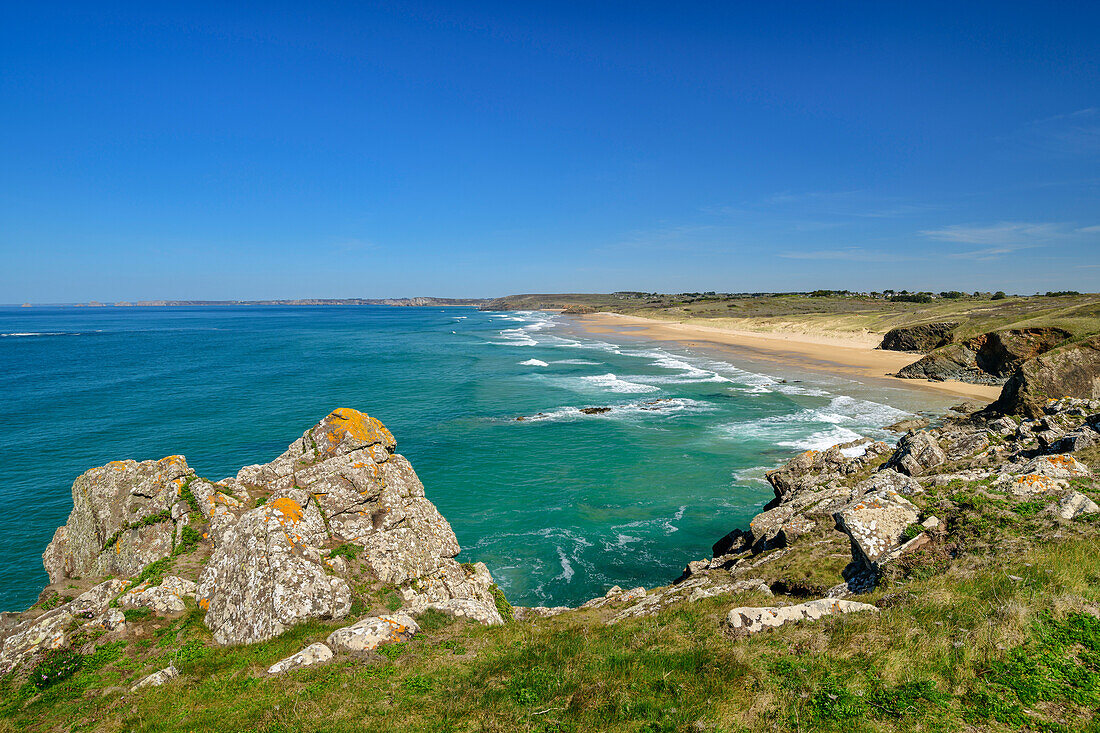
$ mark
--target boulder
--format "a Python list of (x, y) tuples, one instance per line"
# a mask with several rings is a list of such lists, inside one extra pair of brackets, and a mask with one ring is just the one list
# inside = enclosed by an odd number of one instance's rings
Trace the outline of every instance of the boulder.
[(860, 497), (882, 491), (892, 491), (906, 496), (910, 496), (923, 493), (924, 489), (919, 482), (911, 477), (888, 468), (884, 468), (864, 480), (857, 483), (854, 488), (856, 496)]
[(1082, 515), (1093, 514), (1100, 511), (1100, 507), (1087, 496), (1077, 491), (1071, 491), (1056, 502), (1046, 507), (1046, 511), (1050, 512), (1064, 520), (1073, 520)]
[(1065, 434), (1054, 448), (1060, 452), (1074, 452), (1086, 449), (1100, 445), (1100, 433), (1089, 427), (1085, 427)]
[(767, 607), (740, 607), (732, 609), (727, 616), (726, 623), (734, 633), (751, 634), (770, 628), (778, 627), (788, 623), (806, 621), (813, 621), (828, 615), (867, 611), (874, 612), (878, 610), (874, 605), (850, 601), (833, 599), (819, 599), (791, 606)]
[(185, 481), (194, 475), (182, 456), (171, 456), (155, 461), (115, 461), (86, 472), (76, 479), (72, 487), (73, 507), (66, 524), (58, 529), (43, 555), (43, 563), (52, 584), (73, 576), (135, 576), (145, 565), (171, 554), (175, 527), (171, 515)]
[(146, 608), (160, 615), (180, 613), (186, 610), (185, 598), (195, 598), (197, 586), (195, 582), (176, 576), (165, 576), (159, 585), (151, 586), (147, 580), (119, 596), (119, 606), (123, 608)]
[(131, 687), (131, 692), (134, 692), (144, 687), (160, 686), (179, 676), (179, 672), (174, 666), (170, 666), (153, 673), (147, 676)]
[(330, 634), (327, 639), (327, 645), (335, 651), (354, 652), (371, 651), (382, 645), (407, 641), (420, 630), (414, 620), (404, 614), (396, 614), (391, 616), (367, 617), (350, 626), (338, 629)]
[(1041, 416), (1048, 401), (1064, 397), (1072, 397), (1092, 400), (1100, 398), (1100, 336), (1094, 336), (1079, 342), (1062, 346), (1024, 362), (1013, 372), (992, 409), (1002, 413), (1037, 417)]
[(1060, 480), (1066, 480), (1081, 477), (1090, 477), (1092, 474), (1088, 466), (1071, 456), (1064, 455), (1038, 456), (1012, 471), (1013, 474), (1024, 475), (1038, 475)]
[(308, 666), (325, 663), (331, 660), (334, 652), (326, 645), (318, 642), (310, 645), (304, 649), (276, 663), (267, 669), (269, 675), (279, 674)]
[(796, 511), (795, 507), (788, 505), (782, 505), (758, 514), (750, 523), (750, 532), (752, 540), (752, 552), (757, 553), (777, 547), (786, 547), (799, 536), (813, 529), (816, 523)]
[(959, 324), (955, 322), (936, 322), (895, 328), (887, 332), (878, 348), (885, 350), (900, 351), (914, 351), (918, 352), (929, 351), (950, 342), (952, 332)]
[(929, 432), (921, 431), (907, 434), (900, 439), (896, 450), (887, 463), (887, 467), (910, 476), (917, 476), (946, 462), (947, 457), (935, 438)]
[(919, 515), (917, 508), (893, 489), (884, 489), (867, 495), (834, 515), (839, 530), (847, 534), (851, 540), (853, 560), (861, 564), (869, 570), (877, 570), (881, 562), (889, 559), (889, 553), (899, 545), (909, 526), (917, 522)]

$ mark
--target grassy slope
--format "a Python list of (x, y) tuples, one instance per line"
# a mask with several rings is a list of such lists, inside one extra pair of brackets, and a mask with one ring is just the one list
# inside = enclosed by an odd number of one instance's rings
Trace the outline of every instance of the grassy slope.
[(1053, 297), (1014, 297), (996, 301), (983, 299), (936, 300), (929, 304), (897, 303), (860, 297), (783, 295), (755, 298), (726, 298), (721, 296), (702, 298), (663, 295), (638, 297), (596, 294), (562, 294), (558, 295), (517, 295), (493, 301), (495, 307), (509, 309), (565, 308), (576, 304), (619, 313), (666, 319), (705, 319), (718, 326), (764, 330), (791, 328), (805, 331), (884, 332), (896, 326), (937, 321), (960, 321), (959, 336), (966, 337), (994, 329), (1036, 326), (1054, 326), (1064, 328), (1078, 336), (1100, 332), (1100, 295)]
[[(1011, 730), (1100, 730), (1100, 591), (1100, 521), (1058, 525), (1027, 503), (1010, 505), (966, 484), (930, 492), (921, 500), (949, 522), (965, 522), (965, 529), (951, 535), (966, 546), (955, 560), (942, 553), (901, 565), (866, 599), (883, 607), (878, 614), (857, 614), (790, 626), (735, 641), (724, 634), (720, 622), (732, 605), (767, 605), (764, 596), (719, 597), (672, 607), (656, 617), (604, 626), (600, 610), (488, 629), (433, 614), (422, 618), (424, 631), (407, 644), (383, 648), (383, 652), (269, 678), (262, 672), (268, 665), (323, 637), (338, 624), (307, 623), (268, 643), (232, 648), (213, 648), (197, 609), (176, 620), (144, 618), (138, 640), (100, 649), (75, 676), (40, 691), (14, 677), (0, 681), (0, 730), (515, 731), (839, 730), (850, 731)], [(126, 686), (174, 659), (183, 679), (131, 695)], [(1100, 470), (1100, 449), (1081, 456)], [(1085, 483), (1078, 488), (1100, 499), (1097, 484)]]

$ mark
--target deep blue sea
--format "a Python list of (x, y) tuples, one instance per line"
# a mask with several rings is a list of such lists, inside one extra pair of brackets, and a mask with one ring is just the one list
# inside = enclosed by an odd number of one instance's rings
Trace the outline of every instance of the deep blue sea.
[[(354, 407), (380, 419), (389, 427), (463, 546), (462, 560), (484, 561), (515, 604), (576, 604), (615, 585), (650, 587), (673, 579), (688, 560), (708, 556), (712, 542), (750, 519), (772, 495), (761, 473), (801, 449), (824, 447), (862, 435), (889, 438), (880, 428), (916, 410), (941, 410), (949, 399), (809, 372), (768, 373), (734, 352), (708, 352), (622, 336), (589, 335), (566, 317), (539, 312), (485, 313), (469, 308), (404, 308), (380, 306), (247, 306), (146, 308), (0, 307), (0, 583), (0, 610), (17, 610), (30, 605), (47, 581), (39, 556), (71, 508), (70, 484), (82, 471), (118, 458), (149, 459), (180, 452), (200, 475), (215, 479), (233, 475), (241, 465), (270, 461), (301, 433), (337, 406)], [(600, 415), (583, 415), (580, 407), (611, 407)]]

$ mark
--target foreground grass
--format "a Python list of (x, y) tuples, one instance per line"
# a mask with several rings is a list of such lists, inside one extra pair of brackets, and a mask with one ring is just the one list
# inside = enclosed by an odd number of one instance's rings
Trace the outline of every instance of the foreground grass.
[[(880, 613), (831, 618), (735, 640), (724, 635), (719, 620), (738, 599), (716, 598), (671, 608), (659, 616), (609, 627), (594, 615), (576, 615), (487, 629), (434, 615), (424, 618), (425, 631), (406, 645), (383, 648), (384, 652), (270, 678), (263, 673), (267, 665), (326, 635), (332, 626), (308, 623), (264, 644), (232, 648), (213, 647), (196, 611), (172, 623), (163, 620), (136, 641), (100, 648), (74, 675), (43, 690), (11, 677), (0, 682), (0, 731), (94, 730), (117, 731), (598, 731), (765, 730), (925, 731), (942, 730), (1100, 730), (1094, 716), (1100, 705), (1100, 562), (1094, 526), (1067, 529), (1069, 536), (1010, 555), (968, 556), (934, 577), (879, 589), (869, 598), (884, 607)], [(128, 684), (173, 659), (183, 675), (164, 687), (128, 693)]]

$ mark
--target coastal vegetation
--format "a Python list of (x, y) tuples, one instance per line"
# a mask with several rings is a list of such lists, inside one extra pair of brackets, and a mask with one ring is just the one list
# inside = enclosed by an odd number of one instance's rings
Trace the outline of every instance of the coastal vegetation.
[(1079, 338), (1100, 332), (1100, 295), (1069, 292), (1029, 296), (1006, 296), (1002, 293), (931, 293), (915, 294), (890, 291), (875, 293), (854, 293), (838, 291), (817, 291), (810, 293), (721, 294), (716, 292), (672, 294), (629, 292), (598, 294), (515, 295), (489, 301), (483, 308), (505, 310), (550, 308), (576, 314), (610, 312), (657, 319), (693, 322), (732, 329), (756, 331), (795, 331), (809, 333), (882, 333), (901, 326), (942, 321), (958, 322), (957, 337), (966, 338), (996, 330), (1044, 327), (1062, 328)]

